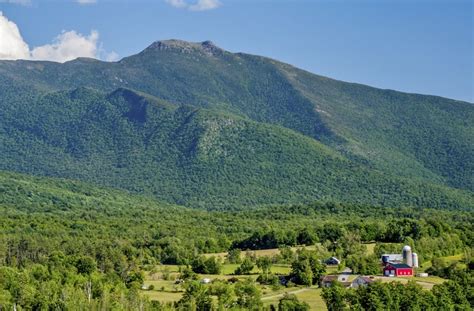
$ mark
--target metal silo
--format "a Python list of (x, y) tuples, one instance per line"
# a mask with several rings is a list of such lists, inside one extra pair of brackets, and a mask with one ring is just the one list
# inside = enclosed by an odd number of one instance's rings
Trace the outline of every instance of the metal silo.
[(417, 253), (413, 253), (412, 256), (412, 267), (417, 268), (419, 267), (418, 258)]
[(410, 246), (406, 245), (403, 248), (402, 252), (403, 258), (403, 262), (407, 264), (408, 266), (412, 267), (413, 265), (412, 251)]

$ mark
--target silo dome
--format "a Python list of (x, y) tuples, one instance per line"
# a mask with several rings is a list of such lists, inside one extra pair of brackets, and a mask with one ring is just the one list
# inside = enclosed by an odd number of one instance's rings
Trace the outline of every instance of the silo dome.
[(403, 247), (403, 251), (411, 251), (411, 247), (408, 245), (406, 245)]

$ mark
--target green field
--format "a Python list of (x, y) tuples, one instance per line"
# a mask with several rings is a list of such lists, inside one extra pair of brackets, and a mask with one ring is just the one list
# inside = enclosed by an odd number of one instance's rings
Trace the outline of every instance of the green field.
[[(242, 251), (241, 254), (241, 258), (243, 258), (249, 254), (256, 257), (261, 257), (265, 256), (272, 257), (280, 254), (280, 250), (277, 248), (273, 248), (271, 249), (252, 250), (246, 251)], [(208, 253), (203, 255), (206, 257), (210, 257), (212, 256), (225, 260), (228, 254), (228, 252), (221, 252), (219, 253)], [(315, 250), (316, 246), (315, 245), (311, 245), (305, 246), (301, 246), (290, 247), (292, 251), (295, 252), (300, 249), (304, 248), (308, 250)]]
[[(462, 254), (456, 254), (456, 255), (441, 257), (440, 258), (444, 260), (447, 265), (457, 262), (459, 266), (460, 267), (465, 267), (465, 263), (461, 262), (464, 260), (464, 255)], [(420, 269), (419, 267), (418, 272), (424, 272), (432, 266), (431, 259), (430, 261), (426, 261), (422, 263)]]
[(296, 296), (299, 300), (304, 301), (309, 304), (311, 310), (327, 310), (326, 306), (321, 296), (321, 289), (317, 288), (285, 288), (285, 291), (276, 292), (272, 294), (263, 296), (262, 300), (263, 300), (265, 306), (269, 306), (272, 304), (277, 306), (279, 301), (285, 293), (291, 294)]
[(165, 291), (165, 292), (153, 290), (154, 291), (143, 291), (143, 295), (147, 296), (150, 300), (154, 300), (159, 301), (162, 303), (175, 302), (181, 299), (181, 298), (183, 294), (182, 292), (169, 292)]

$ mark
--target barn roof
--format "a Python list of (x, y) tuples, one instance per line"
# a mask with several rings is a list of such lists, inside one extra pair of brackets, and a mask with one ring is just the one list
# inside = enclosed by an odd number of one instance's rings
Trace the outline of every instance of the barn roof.
[(392, 263), (391, 263), (387, 265), (395, 268), (398, 269), (409, 268), (413, 268), (408, 265), (403, 263), (398, 264)]

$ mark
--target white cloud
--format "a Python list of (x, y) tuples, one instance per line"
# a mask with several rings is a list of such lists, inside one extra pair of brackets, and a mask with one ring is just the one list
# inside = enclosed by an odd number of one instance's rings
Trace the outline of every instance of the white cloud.
[(82, 5), (93, 4), (97, 3), (97, 0), (76, 0), (76, 2)]
[(187, 9), (193, 11), (202, 11), (215, 9), (221, 6), (223, 4), (218, 0), (198, 0), (194, 1), (188, 0), (166, 0), (167, 3), (177, 8)]
[(26, 6), (30, 6), (32, 4), (31, 0), (0, 0), (0, 3), (18, 4), (21, 5)]
[(29, 58), (29, 50), (28, 46), (24, 41), (16, 24), (10, 21), (5, 17), (0, 10), (0, 59), (16, 59), (20, 58), (25, 59)]
[(113, 52), (107, 53), (106, 52), (105, 57), (104, 59), (109, 62), (111, 62), (119, 60), (119, 56), (116, 52), (112, 51)]
[(47, 60), (61, 62), (72, 60), (78, 57), (88, 57), (95, 58), (98, 52), (97, 43), (100, 34), (96, 31), (91, 31), (90, 36), (84, 36), (74, 31), (69, 31), (62, 33), (54, 39), (53, 43), (37, 47), (34, 48), (31, 52), (31, 58), (37, 60)]
[(188, 5), (186, 1), (184, 0), (166, 0), (167, 3), (177, 8), (186, 8)]
[(216, 0), (199, 0), (194, 4), (189, 6), (189, 9), (195, 11), (199, 11), (210, 10), (218, 8), (221, 4), (220, 1)]
[(19, 59), (42, 60), (61, 62), (65, 62), (80, 57), (86, 57), (104, 59), (107, 61), (114, 61), (119, 58), (117, 53), (113, 52), (108, 53), (103, 49), (99, 43), (99, 33), (94, 30), (88, 35), (83, 35), (74, 31), (64, 31), (54, 39), (52, 43), (36, 47), (31, 50), (28, 45), (23, 39), (19, 30), (16, 24), (8, 19), (0, 11), (0, 59), (7, 59), (12, 60)]

